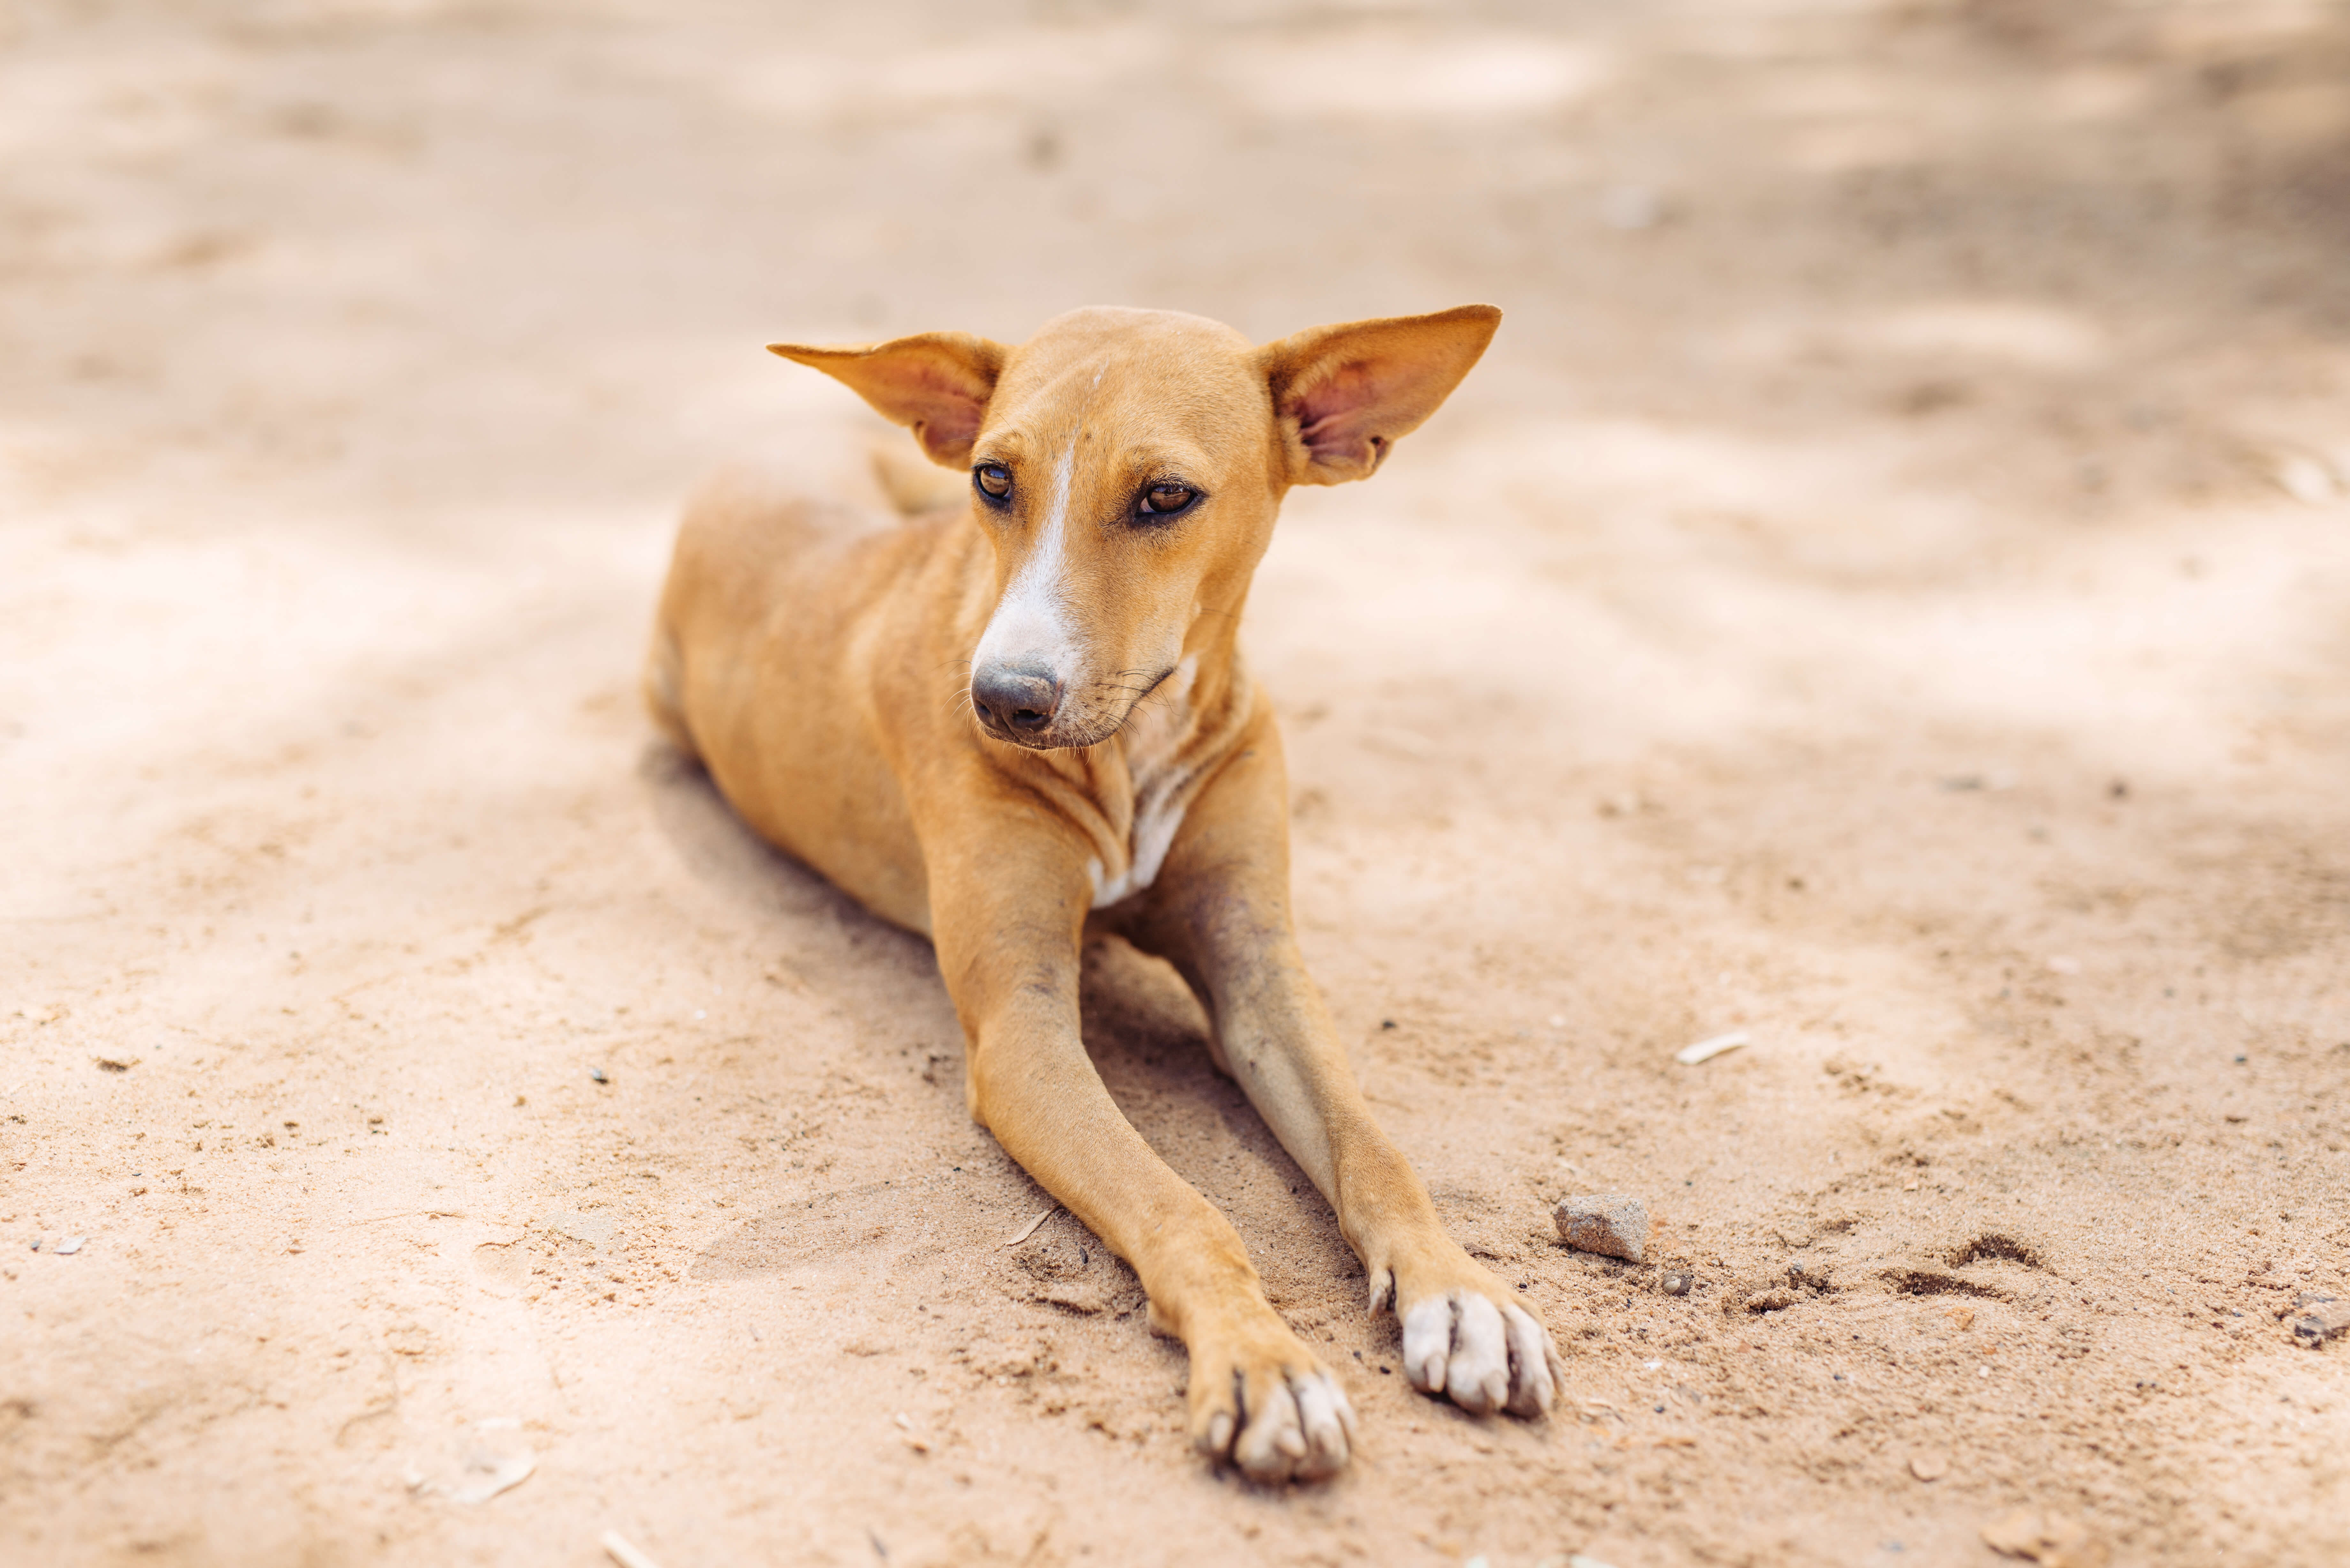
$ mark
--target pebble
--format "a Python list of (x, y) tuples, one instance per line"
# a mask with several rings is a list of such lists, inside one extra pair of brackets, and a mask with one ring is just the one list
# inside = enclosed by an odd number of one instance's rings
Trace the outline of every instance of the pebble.
[(2325, 463), (2305, 454), (2290, 452), (2280, 459), (2273, 469), (2273, 477), (2279, 487), (2294, 499), (2309, 505), (2323, 505), (2333, 500), (2337, 493), (2337, 480)]
[(2299, 1314), (2292, 1324), (2295, 1343), (2313, 1349), (2321, 1348), (2327, 1341), (2350, 1332), (2350, 1303), (2315, 1293), (2304, 1293), (2295, 1300), (2295, 1310)]
[(1949, 1464), (1947, 1457), (1939, 1453), (1920, 1452), (1911, 1456), (1908, 1461), (1909, 1471), (1919, 1480), (1929, 1482), (1939, 1480), (1948, 1473)]
[(1664, 216), (1664, 200), (1654, 188), (1639, 184), (1624, 184), (1610, 187), (1601, 193), (1597, 213), (1602, 223), (1611, 229), (1627, 232), (1639, 231), (1655, 227)]
[(1575, 1250), (1618, 1258), (1636, 1264), (1643, 1262), (1649, 1229), (1648, 1212), (1640, 1198), (1624, 1194), (1572, 1196), (1561, 1201), (1555, 1210), (1555, 1220), (1561, 1241)]
[(54, 1254), (62, 1256), (72, 1255), (78, 1252), (84, 1246), (87, 1238), (80, 1236), (73, 1236), (61, 1241), (52, 1250)]
[(1687, 1295), (1695, 1282), (1693, 1274), (1682, 1271), (1666, 1273), (1660, 1282), (1660, 1288), (1665, 1294), (1674, 1296)]
[(601, 1066), (589, 1068), (588, 1075), (592, 1082), (604, 1085), (609, 1081), (607, 1074)]

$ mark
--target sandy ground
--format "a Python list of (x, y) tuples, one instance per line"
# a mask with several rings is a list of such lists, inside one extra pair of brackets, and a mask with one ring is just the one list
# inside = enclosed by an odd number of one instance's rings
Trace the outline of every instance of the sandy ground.
[[(2350, 1343), (2296, 1346), (2291, 1303), (2350, 1283), (2350, 12), (2319, 4), (1763, 3), (1383, 6), (434, 4), (17, 4), (0, 10), (0, 1546), (10, 1564), (597, 1563), (613, 1529), (663, 1564), (1261, 1563), (1990, 1564), (1981, 1528), (2021, 1508), (2075, 1521), (2073, 1563), (2333, 1564), (2350, 1560)], [(959, 1036), (926, 950), (752, 841), (642, 721), (632, 683), (676, 503), (701, 471), (848, 401), (758, 345), (958, 326), (1011, 339), (1081, 302), (1188, 307), (1257, 335), (1471, 300), (1511, 313), (1484, 367), (1372, 484), (1295, 496), (1251, 607), (1252, 654), (1284, 706), (1305, 943), (1372, 1096), (1461, 1235), (1547, 1314), (1570, 1358), (1573, 1404), (1543, 1427), (1473, 1420), (1409, 1392), (1329, 1214), (1202, 1054), (1196, 1014), (1165, 971), (1120, 949), (1089, 955), (1090, 1044), (1130, 1116), (1243, 1230), (1282, 1310), (1351, 1376), (1367, 1451), (1336, 1485), (1263, 1493), (1201, 1468), (1181, 1440), (1181, 1351), (1149, 1335), (1130, 1275), (1064, 1216), (1005, 1247), (1044, 1201), (964, 1114)], [(1648, 1268), (1565, 1251), (1548, 1206), (1607, 1189), (1645, 1195), (1658, 1219)], [(1692, 1069), (1675, 1048), (1741, 1026), (1755, 1044)]]

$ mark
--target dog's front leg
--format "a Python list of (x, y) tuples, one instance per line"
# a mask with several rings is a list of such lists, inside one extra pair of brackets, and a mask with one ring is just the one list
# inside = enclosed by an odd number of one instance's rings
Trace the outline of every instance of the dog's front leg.
[(1115, 1105), (1084, 1049), (1078, 1025), (1079, 950), (1091, 887), (1076, 848), (1044, 826), (994, 819), (985, 841), (931, 852), (931, 903), (937, 954), (966, 1034), (970, 1109), (1029, 1174), (1135, 1269), (1149, 1296), (1151, 1327), (1184, 1341), (1190, 1357), (1189, 1424), (1195, 1442), (1214, 1459), (1229, 1458), (1254, 1480), (1311, 1479), (1336, 1472), (1348, 1459), (1353, 1414), (1341, 1385), (1272, 1309), (1240, 1238), (1226, 1219), (1157, 1157)]
[(1401, 1323), (1405, 1371), (1416, 1386), (1478, 1412), (1545, 1413), (1564, 1379), (1552, 1335), (1498, 1280), (1445, 1232), (1421, 1179), (1372, 1117), (1321, 995), (1303, 965), (1289, 910), (1286, 787), (1277, 733), (1264, 722), (1194, 802), (1146, 909), (1126, 922), (1135, 939), (1177, 963), (1212, 1014), (1221, 1057), (1277, 1137), (1335, 1209), (1342, 1232), (1366, 1266), (1372, 1308), (1392, 1303)]

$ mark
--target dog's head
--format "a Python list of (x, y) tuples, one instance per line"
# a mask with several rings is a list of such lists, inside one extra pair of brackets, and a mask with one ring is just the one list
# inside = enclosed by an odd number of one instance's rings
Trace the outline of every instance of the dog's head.
[(1222, 324), (1177, 313), (1097, 307), (1066, 314), (1015, 348), (962, 333), (928, 333), (859, 349), (771, 345), (774, 352), (834, 375), (915, 436), (934, 462), (971, 472), (973, 514), (995, 550), (995, 603), (972, 659), (970, 691), (978, 722), (993, 737), (1034, 749), (1093, 745), (1116, 732), (1139, 702), (1203, 647), (1230, 633), (1288, 486), (1367, 478), (1393, 443), (1433, 413), (1482, 355), (1501, 317), (1497, 308), (1473, 305), (1433, 315), (1321, 327), (1257, 348)]

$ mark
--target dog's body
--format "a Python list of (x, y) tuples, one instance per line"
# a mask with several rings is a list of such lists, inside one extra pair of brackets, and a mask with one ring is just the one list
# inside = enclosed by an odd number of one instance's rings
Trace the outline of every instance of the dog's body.
[(1332, 1206), (1368, 1272), (1373, 1306), (1395, 1304), (1411, 1380), (1474, 1410), (1538, 1415), (1551, 1404), (1559, 1367), (1548, 1334), (1442, 1231), (1422, 1183), (1372, 1119), (1294, 939), (1288, 904), (1286, 777), (1271, 708), (1241, 662), (1234, 636), (1248, 585), (1288, 485), (1363, 477), (1442, 400), (1483, 350), (1499, 312), (1469, 306), (1438, 316), (1318, 329), (1257, 349), (1212, 322), (1160, 312), (1081, 310), (1014, 350), (959, 334), (931, 334), (863, 349), (776, 348), (839, 378), (917, 437), (934, 462), (972, 472), (968, 499), (887, 524), (754, 485), (719, 486), (688, 511), (663, 600), (646, 686), (654, 714), (751, 825), (889, 920), (930, 935), (967, 1037), (970, 1109), (1031, 1174), (1138, 1271), (1156, 1327), (1186, 1342), (1193, 1437), (1257, 1478), (1327, 1475), (1347, 1462), (1353, 1419), (1343, 1388), (1269, 1306), (1238, 1234), (1158, 1158), (1118, 1111), (1083, 1051), (1077, 1019), (1079, 950), (1087, 929), (1112, 930), (1176, 966), (1212, 1018), (1211, 1047)]

